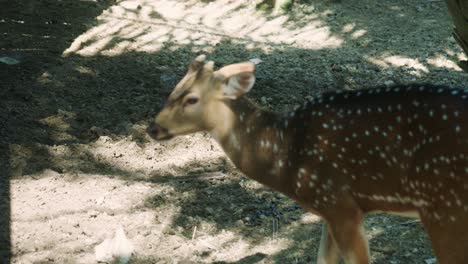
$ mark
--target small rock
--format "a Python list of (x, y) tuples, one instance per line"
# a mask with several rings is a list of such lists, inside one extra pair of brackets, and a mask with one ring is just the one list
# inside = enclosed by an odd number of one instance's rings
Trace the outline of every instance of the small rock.
[(387, 86), (390, 86), (396, 83), (393, 82), (395, 81), (389, 80), (388, 80), (383, 83)]
[(258, 58), (255, 58), (248, 60), (256, 65), (260, 64), (262, 61), (262, 60)]
[(116, 230), (114, 238), (110, 239), (105, 239), (102, 243), (95, 247), (95, 255), (96, 261), (101, 262), (110, 262), (116, 259), (120, 263), (125, 264), (129, 261), (134, 251), (134, 247), (130, 240), (125, 236), (125, 233), (122, 227), (120, 227)]
[(100, 196), (102, 197), (98, 197), (96, 200), (96, 203), (97, 205), (101, 205), (104, 201), (105, 200), (105, 196)]

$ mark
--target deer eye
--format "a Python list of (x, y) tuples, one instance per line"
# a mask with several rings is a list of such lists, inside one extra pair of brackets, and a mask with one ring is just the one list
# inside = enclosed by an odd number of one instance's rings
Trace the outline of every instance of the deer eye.
[(199, 100), (198, 98), (192, 97), (190, 98), (189, 98), (185, 101), (184, 105), (191, 105), (196, 104)]

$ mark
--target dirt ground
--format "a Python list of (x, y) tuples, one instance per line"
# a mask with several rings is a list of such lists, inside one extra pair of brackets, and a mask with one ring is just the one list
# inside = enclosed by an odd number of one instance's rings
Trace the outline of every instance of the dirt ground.
[[(130, 263), (315, 263), (321, 224), (318, 218), (303, 211), (293, 201), (246, 178), (235, 169), (209, 135), (201, 133), (161, 143), (152, 141), (144, 134), (144, 129), (195, 56), (203, 52), (219, 66), (254, 58), (264, 60), (257, 70), (257, 83), (249, 96), (263, 106), (277, 110), (289, 109), (302, 102), (307, 96), (334, 89), (357, 89), (381, 85), (416, 82), (427, 82), (468, 88), (468, 75), (457, 66), (458, 60), (466, 58), (451, 36), (451, 22), (444, 2), (431, 0), (315, 0), (296, 3), (288, 15), (271, 15), (266, 4), (258, 1), (212, 1), (140, 0), (118, 1), (40, 0), (0, 1), (0, 57), (7, 56), (20, 62), (13, 65), (0, 63), (0, 254), (4, 263), (95, 263), (94, 247), (110, 236), (121, 226), (135, 246), (136, 252)], [(365, 221), (373, 263), (424, 263), (433, 257), (427, 237), (418, 220), (386, 215), (371, 215)]]

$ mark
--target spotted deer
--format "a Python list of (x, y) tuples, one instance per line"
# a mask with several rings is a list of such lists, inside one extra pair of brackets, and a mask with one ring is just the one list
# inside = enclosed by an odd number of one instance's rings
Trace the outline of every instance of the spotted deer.
[(250, 62), (234, 64), (215, 70), (213, 61), (205, 62), (205, 56), (201, 55), (191, 63), (187, 73), (171, 93), (164, 107), (147, 130), (148, 134), (157, 141), (200, 131), (208, 131), (217, 141), (234, 164), (247, 176), (294, 199), (306, 210), (321, 217), (325, 221), (318, 254), (317, 263), (337, 263), (342, 259), (347, 263), (369, 263), (368, 243), (362, 226), (364, 214), (374, 212), (385, 212), (419, 217), (428, 233), (438, 262), (445, 264), (468, 263), (468, 90), (426, 85), (412, 85), (377, 88), (353, 91), (336, 91), (317, 96), (292, 112), (276, 113), (260, 108), (244, 96), (253, 87), (255, 80), (255, 64)]

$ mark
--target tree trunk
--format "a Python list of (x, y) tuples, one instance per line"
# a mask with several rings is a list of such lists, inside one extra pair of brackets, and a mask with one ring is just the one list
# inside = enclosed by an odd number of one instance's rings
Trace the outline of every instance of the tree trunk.
[[(454, 30), (453, 34), (458, 43), (462, 48), (468, 57), (468, 0), (446, 0), (448, 7), (450, 15), (451, 14), (454, 25)], [(468, 73), (468, 61), (461, 61), (460, 66)]]

